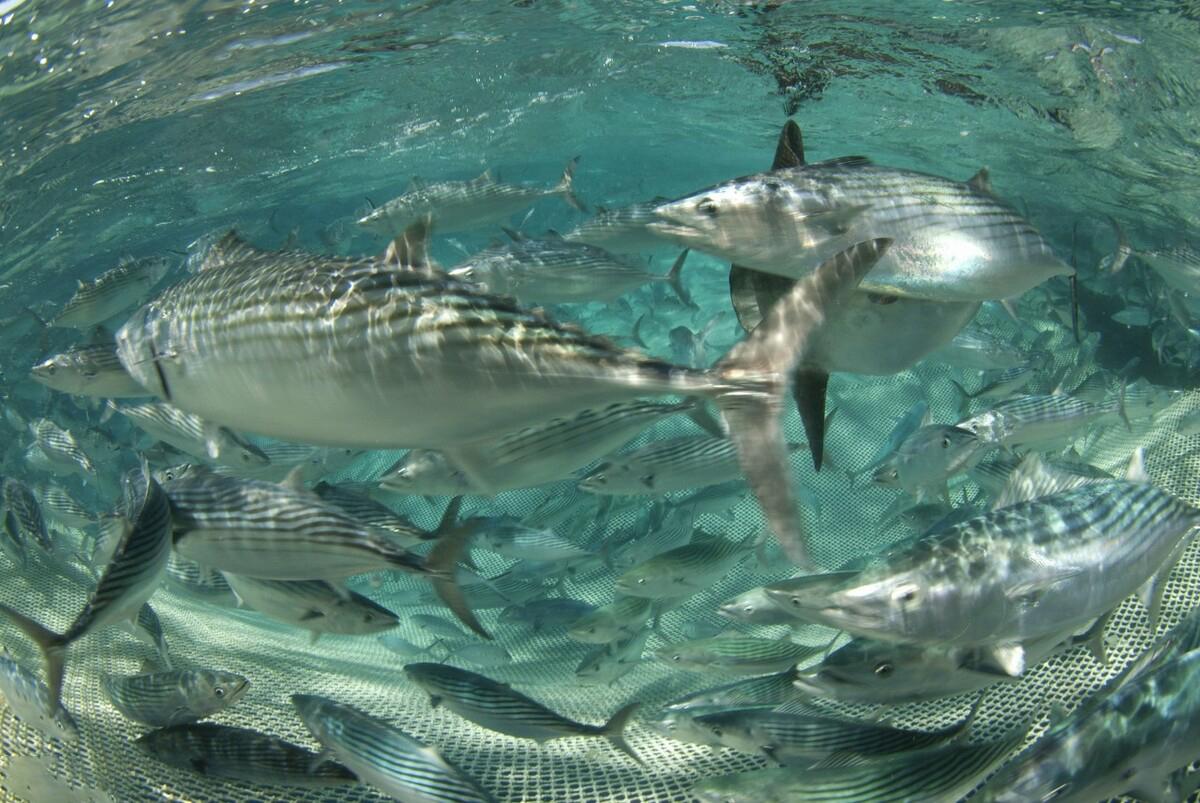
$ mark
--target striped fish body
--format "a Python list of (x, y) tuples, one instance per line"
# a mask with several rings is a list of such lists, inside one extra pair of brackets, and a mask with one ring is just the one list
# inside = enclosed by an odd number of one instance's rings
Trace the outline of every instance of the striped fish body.
[(188, 669), (129, 676), (105, 675), (101, 677), (101, 687), (114, 707), (129, 719), (155, 727), (163, 727), (194, 722), (224, 710), (237, 702), (249, 688), (249, 681), (244, 677), (230, 672)]
[(873, 473), (873, 479), (879, 484), (899, 488), (921, 500), (944, 490), (949, 479), (968, 470), (983, 457), (986, 448), (975, 433), (964, 428), (945, 425), (930, 425), (918, 429), (905, 440), (895, 454), (885, 459)]
[(532, 739), (540, 743), (551, 739), (575, 736), (603, 736), (628, 755), (641, 762), (624, 741), (622, 733), (637, 704), (632, 704), (621, 709), (603, 726), (590, 725), (576, 722), (557, 713), (506, 685), (470, 671), (440, 664), (417, 663), (404, 666), (407, 677), (430, 693), (433, 706), (442, 705), (462, 717), (487, 729), (515, 737)]
[(132, 630), (133, 635), (147, 643), (155, 649), (161, 662), (169, 669), (173, 668), (161, 623), (156, 613), (148, 602), (140, 608)]
[(237, 600), (223, 574), (218, 570), (207, 567), (172, 554), (169, 560), (165, 574), (167, 585), (170, 589), (187, 596), (208, 601), (219, 605), (236, 606)]
[(797, 621), (787, 609), (777, 604), (774, 599), (767, 594), (764, 588), (758, 587), (741, 594), (721, 604), (718, 611), (722, 616), (748, 624), (764, 626), (783, 624), (792, 625)]
[(63, 708), (52, 701), (48, 688), (35, 674), (5, 655), (0, 655), (0, 690), (8, 707), (23, 723), (36, 730), (46, 737), (73, 743), (78, 741), (78, 727), (71, 715)]
[(678, 243), (760, 271), (795, 278), (830, 255), (868, 237), (891, 237), (896, 245), (863, 283), (863, 289), (874, 293), (947, 302), (972, 302), (1016, 296), (1052, 277), (1074, 273), (1053, 252), (1037, 231), (1008, 205), (981, 186), (916, 172), (874, 165), (859, 157), (847, 157), (738, 178), (657, 207), (651, 230)]
[(421, 495), (442, 495), (451, 496), (476, 492), (461, 470), (454, 466), (443, 452), (429, 449), (412, 449), (380, 478), (378, 490), (389, 493)]
[(654, 599), (687, 596), (709, 589), (750, 554), (754, 539), (754, 535), (740, 543), (713, 536), (694, 538), (691, 543), (667, 551), (637, 566), (618, 577), (615, 585), (617, 593)]
[(1191, 789), (1183, 776), (1200, 745), (1200, 651), (1191, 651), (1131, 678), (1118, 688), (1101, 690), (1099, 698), (1085, 702), (992, 777), (979, 793), (979, 799), (988, 803), (1006, 803), (1052, 799), (1080, 803), (1128, 796), (1143, 800), (1185, 800)]
[(284, 623), (309, 630), (315, 639), (319, 634), (362, 635), (380, 633), (395, 626), (399, 621), (392, 612), (356, 592), (339, 589), (323, 581), (263, 580), (226, 572), (225, 576), (231, 588), (243, 605)]
[(732, 674), (759, 675), (782, 671), (824, 651), (827, 645), (813, 646), (802, 645), (788, 640), (770, 639), (736, 636), (718, 636), (713, 638), (704, 639), (661, 647), (655, 653), (659, 660), (670, 665), (690, 671)]
[(399, 800), (414, 803), (494, 803), (494, 798), (433, 748), (418, 741), (397, 728), (352, 707), (312, 695), (292, 695), (292, 701), (305, 725), (326, 750), (334, 756), (362, 781)]
[[(634, 495), (661, 494), (714, 485), (742, 477), (735, 444), (729, 439), (704, 436), (691, 436), (653, 442), (630, 453), (611, 456), (609, 460), (591, 472), (579, 483), (579, 487), (592, 493), (615, 495)], [(790, 444), (789, 451), (794, 452), (805, 447)]]
[(416, 180), (408, 191), (375, 209), (357, 222), (371, 231), (391, 236), (398, 235), (411, 225), (428, 216), (432, 217), (433, 225), (441, 232), (461, 231), (489, 224), (506, 222), (512, 215), (525, 209), (544, 197), (560, 196), (577, 208), (582, 208), (572, 192), (572, 181), (576, 159), (567, 164), (559, 184), (550, 188), (499, 183), (487, 171), (471, 181), (451, 181), (427, 183)]
[(126, 262), (102, 274), (91, 282), (80, 281), (75, 293), (52, 322), (54, 326), (83, 329), (100, 324), (142, 300), (166, 274), (169, 264), (165, 258), (152, 257)]
[(83, 528), (95, 525), (97, 521), (97, 516), (85, 508), (64, 489), (56, 484), (44, 484), (35, 487), (34, 491), (43, 510), (50, 518), (66, 526), (77, 528)]
[(1022, 349), (995, 335), (988, 329), (976, 326), (967, 326), (948, 343), (934, 354), (933, 358), (956, 367), (973, 370), (1007, 370), (1021, 367), (1029, 357)]
[(1001, 402), (989, 410), (960, 422), (957, 426), (977, 434), (982, 442), (1007, 446), (1054, 445), (1083, 434), (1089, 424), (1115, 417), (1119, 409), (1117, 401), (1095, 404), (1064, 395), (1022, 396)]
[(803, 698), (793, 684), (799, 675), (794, 668), (785, 672), (741, 679), (697, 692), (667, 703), (664, 707), (672, 711), (701, 711), (719, 707), (747, 707), (751, 706), (771, 708)]
[(84, 608), (64, 634), (53, 633), (35, 621), (6, 606), (0, 606), (0, 613), (6, 615), (38, 645), (46, 662), (47, 685), (54, 708), (59, 708), (67, 647), (99, 627), (135, 620), (140, 609), (159, 586), (171, 551), (171, 509), (165, 493), (144, 465), (124, 476), (129, 526), (124, 528), (112, 554)]
[(1112, 478), (1107, 473), (1086, 464), (1058, 464), (1042, 458), (1037, 452), (1031, 452), (1023, 458), (1019, 465), (1010, 473), (1002, 490), (996, 495), (992, 507), (997, 509), (1019, 502), (1053, 495)]
[(272, 483), (219, 476), (200, 472), (165, 483), (164, 488), (172, 504), (175, 552), (186, 559), (224, 571), (271, 580), (340, 580), (352, 575), (386, 568), (422, 572), (421, 560), (310, 492)]
[(652, 631), (644, 627), (630, 637), (598, 646), (591, 651), (582, 659), (575, 672), (577, 678), (584, 682), (611, 686), (641, 663), (645, 645)]
[(593, 644), (606, 644), (618, 640), (631, 638), (643, 629), (653, 612), (653, 602), (645, 597), (628, 596), (621, 597), (577, 619), (568, 630), (568, 636), (577, 641)]
[(519, 560), (546, 561), (565, 560), (587, 557), (593, 553), (583, 549), (550, 529), (537, 529), (525, 527), (519, 524), (509, 525), (505, 522), (498, 522), (485, 528), (479, 536), (479, 543), (490, 550), (507, 557)]
[(53, 552), (54, 546), (46, 526), (38, 500), (30, 489), (20, 481), (10, 477), (4, 479), (0, 491), (5, 512), (5, 527), (10, 539), (21, 544), (34, 544), (44, 552), (49, 553)]
[(795, 713), (756, 708), (712, 712), (695, 716), (696, 725), (710, 729), (719, 743), (740, 751), (764, 756), (783, 765), (806, 766), (832, 758), (873, 758), (936, 746), (962, 734), (962, 723), (937, 731), (929, 732), (906, 730), (879, 724), (814, 713)]
[(878, 561), (831, 592), (811, 597), (792, 595), (787, 600), (798, 617), (876, 639), (922, 645), (993, 646), (998, 649), (1078, 629), (1107, 612), (1170, 564), (1200, 521), (1200, 513), (1152, 485), (1110, 479), (1060, 494), (1001, 508), (898, 545), (880, 554)]
[(792, 768), (761, 770), (705, 779), (693, 786), (691, 793), (703, 803), (893, 803), (897, 801), (957, 801), (968, 792), (1024, 740), (1022, 733), (989, 743), (966, 745), (955, 744), (907, 753), (857, 766), (799, 770)]
[(631, 260), (616, 256), (598, 247), (557, 238), (522, 239), (515, 242), (491, 247), (472, 256), (449, 271), (451, 276), (478, 285), (490, 293), (513, 296), (526, 303), (558, 304), (562, 303), (609, 302), (647, 283), (666, 280), (665, 276), (648, 273)]
[(197, 772), (208, 777), (242, 781), (255, 784), (307, 787), (325, 787), (358, 783), (355, 775), (346, 767), (331, 761), (318, 761), (318, 754), (275, 737), (247, 729), (202, 722), (176, 725), (148, 732), (134, 741), (140, 750), (171, 766)]
[(78, 346), (48, 358), (32, 368), (31, 375), (34, 380), (55, 390), (67, 393), (105, 398), (123, 398), (153, 395), (143, 387), (125, 370), (117, 356), (115, 342)]
[[(999, 454), (972, 467), (969, 474), (992, 498), (998, 497), (1009, 483), (1013, 473), (1021, 463), (1020, 458)], [(1065, 483), (1076, 482), (1072, 487), (1094, 480), (1113, 479), (1111, 474), (1087, 463), (1042, 455), (1041, 459), (1053, 475)], [(1069, 486), (1065, 485), (1057, 490), (1068, 490)]]
[(340, 508), (343, 512), (387, 538), (393, 539), (402, 545), (409, 546), (434, 538), (436, 534), (423, 530), (404, 517), (366, 495), (325, 482), (320, 482), (313, 487), (313, 492), (322, 499)]
[(689, 508), (673, 508), (660, 516), (657, 512), (666, 510), (666, 505), (660, 500), (657, 506), (651, 509), (646, 527), (639, 526), (631, 529), (617, 541), (606, 543), (604, 548), (610, 555), (610, 562), (615, 571), (625, 571), (672, 550), (687, 545), (693, 536), (695, 516)]
[(787, 374), (801, 356), (810, 333), (847, 298), (888, 244), (874, 240), (841, 253), (793, 288), (772, 309), (762, 325), (710, 371), (698, 371), (653, 360), (437, 274), (376, 263), (246, 261), (205, 270), (168, 289), (133, 316), (117, 334), (119, 357), (137, 380), (174, 405), (230, 428), (285, 439), (344, 446), (441, 448), (453, 459), (455, 447), (592, 407), (655, 395), (699, 396), (714, 400), (728, 421), (748, 478), (786, 552), (798, 563), (809, 560), (791, 488), (778, 417)]
[(35, 443), (52, 466), (86, 476), (90, 476), (96, 473), (94, 464), (71, 432), (60, 427), (52, 421), (43, 418), (31, 422), (30, 427)]
[[(582, 410), (572, 415), (558, 418), (496, 438), (456, 448), (453, 458), (481, 487), (492, 493), (558, 481), (623, 445), (653, 424), (676, 413), (690, 413), (696, 410), (696, 403), (665, 404), (636, 400), (615, 403), (599, 408)], [(730, 452), (734, 473), (739, 476), (736, 451)]]
[(580, 224), (563, 236), (565, 240), (584, 243), (622, 253), (638, 253), (662, 247), (670, 241), (654, 233), (649, 225), (657, 220), (656, 209), (661, 201), (652, 201), (609, 210), (601, 210), (592, 218)]
[(209, 459), (234, 467), (261, 467), (270, 463), (269, 457), (258, 448), (227, 428), (206, 421), (169, 404), (155, 401), (112, 407), (149, 435), (170, 445), (194, 457)]

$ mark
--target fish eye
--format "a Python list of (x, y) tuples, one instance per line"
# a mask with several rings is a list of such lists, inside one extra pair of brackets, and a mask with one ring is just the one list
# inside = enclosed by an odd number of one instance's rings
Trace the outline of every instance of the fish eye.
[(712, 728), (712, 732), (716, 737), (720, 737), (724, 734), (720, 728), (714, 728), (716, 727)]
[(675, 654), (671, 656), (671, 660), (675, 662), (677, 662), (681, 661), (681, 655), (679, 654)]
[(646, 582), (646, 578), (638, 578), (637, 581), (636, 581), (638, 585), (644, 585)]
[(874, 667), (873, 671), (876, 676), (882, 678), (890, 677), (894, 670), (894, 666), (887, 662), (881, 662)]
[(892, 480), (898, 480), (899, 474), (898, 469), (893, 469), (889, 471), (887, 476)]
[(708, 217), (713, 218), (717, 216), (719, 212), (717, 204), (710, 198), (705, 197), (696, 204), (696, 210), (700, 213)]
[(50, 363), (46, 370), (48, 374), (52, 376), (56, 373), (57, 369), (56, 365)]
[(772, 192), (777, 192), (782, 186), (776, 181), (764, 181), (764, 187), (768, 190)]
[(221, 698), (225, 696), (225, 692), (224, 687), (218, 686), (213, 689), (214, 694), (217, 698)]
[(897, 588), (892, 595), (893, 601), (903, 604), (909, 604), (913, 602), (918, 598), (919, 590), (917, 586), (913, 584), (907, 584)]
[(948, 436), (944, 436), (942, 440), (942, 448), (950, 448), (951, 444), (951, 440)]

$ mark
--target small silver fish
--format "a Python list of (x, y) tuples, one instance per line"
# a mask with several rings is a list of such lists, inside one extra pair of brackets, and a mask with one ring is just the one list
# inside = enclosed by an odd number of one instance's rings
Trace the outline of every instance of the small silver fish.
[(109, 401), (109, 409), (124, 416), (148, 434), (194, 457), (205, 458), (235, 467), (249, 466), (260, 467), (268, 465), (270, 460), (267, 454), (241, 436), (225, 427), (209, 422), (166, 403), (152, 402), (117, 405)]
[(51, 323), (56, 326), (84, 329), (100, 324), (142, 300), (166, 274), (170, 264), (164, 257), (151, 257), (124, 262), (89, 282), (79, 281), (76, 292)]
[(124, 368), (117, 357), (115, 341), (105, 343), (77, 346), (47, 358), (31, 368), (31, 377), (36, 381), (53, 389), (66, 393), (104, 398), (123, 398), (153, 395), (139, 384)]
[(194, 722), (212, 715), (233, 705), (247, 692), (250, 681), (239, 674), (224, 671), (187, 669), (130, 676), (102, 675), (101, 687), (115, 708), (128, 718), (141, 723), (158, 727)]
[[(614, 495), (655, 495), (719, 484), (742, 476), (736, 446), (732, 440), (707, 436), (690, 436), (656, 441), (627, 454), (614, 455), (587, 475), (577, 487), (592, 493)], [(808, 447), (803, 445), (788, 444), (788, 452), (792, 453)]]
[(689, 544), (667, 551), (631, 569), (618, 577), (615, 585), (617, 593), (654, 599), (687, 596), (707, 590), (747, 557), (757, 544), (758, 534), (751, 533), (740, 543), (716, 536), (697, 537)]
[(653, 613), (654, 607), (652, 600), (646, 597), (626, 596), (621, 597), (578, 618), (568, 629), (568, 634), (571, 638), (585, 643), (604, 644), (632, 637), (642, 630)]
[(325, 581), (317, 580), (302, 581), (261, 579), (225, 572), (225, 578), (241, 604), (278, 621), (310, 631), (313, 643), (321, 634), (364, 635), (378, 633), (393, 627), (400, 621), (392, 612), (356, 592), (338, 588)]
[(641, 663), (643, 650), (652, 630), (643, 628), (631, 636), (596, 647), (582, 659), (575, 672), (577, 678), (583, 682), (611, 686)]

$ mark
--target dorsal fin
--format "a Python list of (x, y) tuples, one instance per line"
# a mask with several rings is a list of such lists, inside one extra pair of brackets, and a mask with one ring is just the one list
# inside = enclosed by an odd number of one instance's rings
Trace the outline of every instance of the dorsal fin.
[(989, 194), (993, 194), (992, 187), (990, 181), (990, 176), (988, 168), (983, 167), (966, 182), (968, 186), (980, 192)]
[(430, 257), (428, 247), (431, 224), (431, 216), (427, 215), (412, 224), (389, 244), (381, 259), (389, 266), (405, 270), (416, 270), (423, 271), (436, 270), (438, 266)]
[(784, 125), (779, 137), (772, 166), (772, 170), (802, 166), (805, 162), (802, 134), (800, 127), (790, 118)]
[(491, 169), (489, 168), (483, 171), (480, 175), (473, 179), (472, 183), (478, 183), (483, 184), (494, 183), (496, 179), (493, 176)]
[(216, 242), (207, 249), (198, 270), (204, 271), (227, 266), (239, 260), (257, 257), (268, 253), (248, 243), (235, 230), (230, 230)]
[(837, 157), (812, 164), (827, 167), (860, 167), (872, 165), (871, 161), (868, 157), (857, 155)]
[(524, 235), (513, 229), (502, 225), (501, 230), (514, 242), (520, 242), (526, 239)]

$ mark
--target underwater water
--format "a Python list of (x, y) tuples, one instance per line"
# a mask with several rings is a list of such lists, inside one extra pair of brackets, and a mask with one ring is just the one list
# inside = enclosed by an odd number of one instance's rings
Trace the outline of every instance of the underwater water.
[(1199, 6), (1186, 2), (656, 2), (564, 0), (379, 2), (160, 2), (0, 0), (0, 376), (4, 523), (0, 533), (0, 796), (19, 801), (840, 801), (1185, 799), (1197, 783), (1183, 770), (1200, 755), (1192, 610), (1200, 600), (1200, 555), (1190, 546), (1200, 500), (1199, 257), (1189, 241), (1200, 220)]

